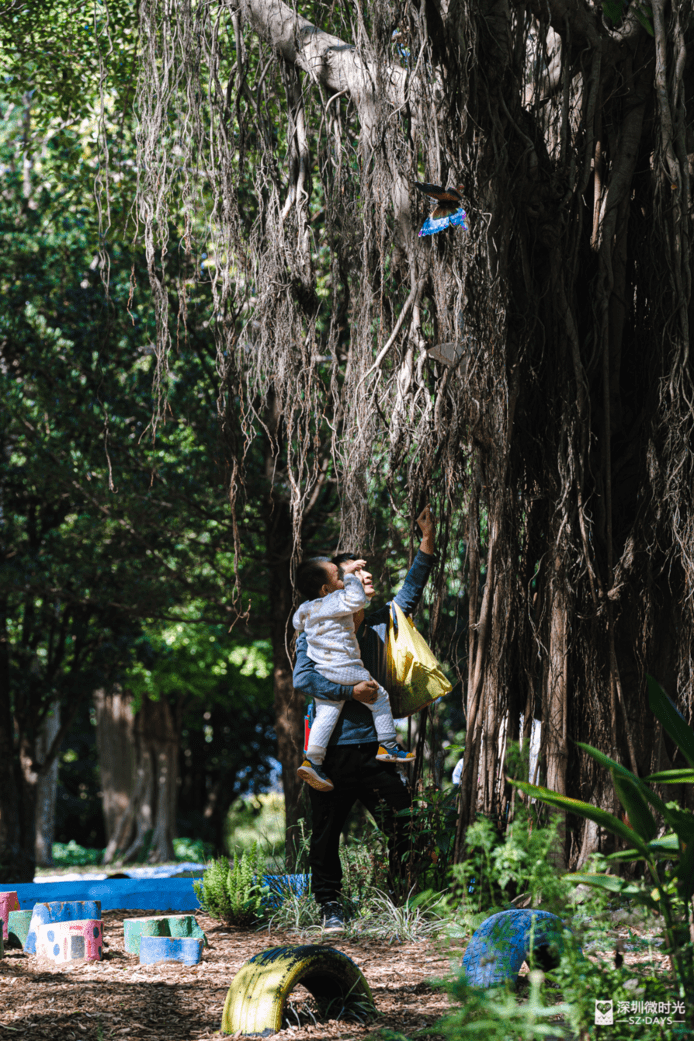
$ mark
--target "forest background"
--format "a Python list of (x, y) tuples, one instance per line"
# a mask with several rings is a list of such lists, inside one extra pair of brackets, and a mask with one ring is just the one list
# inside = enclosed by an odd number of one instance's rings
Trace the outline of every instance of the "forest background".
[[(659, 677), (688, 719), (692, 710), (692, 376), (689, 350), (691, 181), (691, 9), (687, 4), (449, 2), (305, 4), (298, 14), (276, 0), (224, 2), (13, 0), (2, 5), (1, 368), (0, 469), (0, 865), (15, 882), (33, 876), (37, 829), (47, 848), (45, 791), (59, 782), (74, 815), (60, 823), (115, 855), (169, 859), (176, 829), (220, 846), (232, 799), (267, 785), (275, 754), (281, 763), (289, 826), (301, 813), (296, 777), (304, 706), (292, 691), (289, 637), (293, 568), (304, 549), (361, 548), (387, 591), (401, 579), (415, 548), (411, 518), (430, 500), (440, 520), (440, 558), (418, 622), (458, 680), (426, 747), (428, 778), (440, 782), (443, 731), (467, 728), (455, 855), (478, 811), (503, 822), (514, 798), (505, 780), (505, 749), (542, 719), (541, 775), (550, 787), (612, 809), (615, 794), (574, 742), (586, 740), (643, 774), (670, 766), (673, 750), (647, 710), (646, 672)], [(424, 211), (414, 180), (461, 183), (471, 230), (417, 239)], [(595, 824), (570, 820), (559, 859), (578, 865), (602, 842)], [(436, 362), (429, 349), (444, 342), (458, 352), (455, 369)], [(104, 803), (103, 833), (93, 798), (100, 790)]]

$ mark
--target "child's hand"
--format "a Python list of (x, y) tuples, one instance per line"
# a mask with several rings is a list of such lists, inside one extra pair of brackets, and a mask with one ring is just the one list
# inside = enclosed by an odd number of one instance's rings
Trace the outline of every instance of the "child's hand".
[(343, 574), (351, 574), (364, 568), (367, 562), (361, 558), (356, 560), (346, 561), (340, 564)]

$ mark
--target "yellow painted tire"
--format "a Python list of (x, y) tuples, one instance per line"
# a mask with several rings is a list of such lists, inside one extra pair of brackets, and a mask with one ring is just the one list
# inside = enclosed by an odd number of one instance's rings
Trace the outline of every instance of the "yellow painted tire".
[(345, 954), (335, 949), (314, 945), (276, 947), (261, 952), (245, 963), (233, 979), (227, 995), (222, 1018), (221, 1032), (225, 1034), (259, 1035), (266, 1037), (282, 1029), (282, 1021), (287, 999), (295, 987), (300, 984), (308, 990), (319, 1005), (327, 1009), (338, 1001), (336, 1016), (346, 999), (356, 1000), (373, 1007), (373, 996), (366, 980), (358, 966)]

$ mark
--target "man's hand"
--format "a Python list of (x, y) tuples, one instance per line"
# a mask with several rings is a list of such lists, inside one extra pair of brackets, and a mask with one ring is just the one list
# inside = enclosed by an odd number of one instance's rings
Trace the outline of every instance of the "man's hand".
[(372, 704), (377, 700), (378, 684), (372, 679), (355, 684), (353, 688), (353, 699), (366, 704)]
[(367, 562), (363, 559), (357, 559), (353, 560), (344, 561), (340, 566), (342, 570), (343, 574), (351, 574), (364, 568)]
[(422, 538), (420, 546), (421, 551), (430, 555), (434, 555), (435, 525), (435, 519), (428, 503), (417, 518), (416, 521), (422, 533)]

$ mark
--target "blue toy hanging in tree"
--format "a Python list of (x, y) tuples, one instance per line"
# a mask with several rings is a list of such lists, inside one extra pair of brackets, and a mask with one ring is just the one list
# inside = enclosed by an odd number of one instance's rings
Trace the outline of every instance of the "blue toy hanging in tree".
[(462, 193), (465, 187), (461, 184), (456, 188), (451, 187), (445, 188), (430, 183), (414, 182), (417, 188), (438, 204), (426, 220), (419, 233), (420, 237), (434, 234), (451, 226), (461, 226), (465, 231), (469, 229), (466, 212), (462, 207)]

